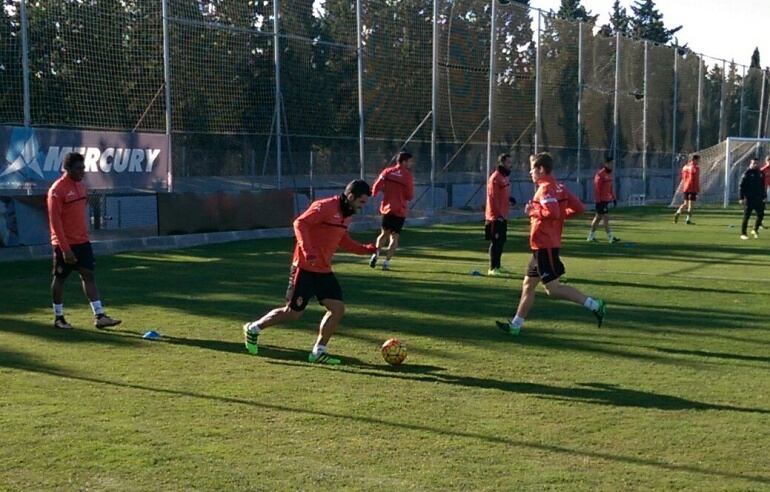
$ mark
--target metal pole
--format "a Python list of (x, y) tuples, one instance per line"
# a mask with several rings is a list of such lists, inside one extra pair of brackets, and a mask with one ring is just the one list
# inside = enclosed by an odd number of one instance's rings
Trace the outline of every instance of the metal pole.
[(165, 132), (168, 139), (168, 163), (167, 184), (168, 192), (173, 192), (173, 173), (172, 144), (171, 136), (172, 128), (172, 114), (171, 81), (170, 50), (169, 36), (168, 15), (168, 0), (162, 0), (162, 10), (163, 50), (164, 81), (165, 91)]
[(486, 168), (486, 176), (489, 176), (491, 170), (492, 154), (493, 123), (494, 105), (494, 95), (496, 87), (495, 51), (496, 49), (496, 27), (497, 1), (492, 1), (491, 13), (490, 44), (489, 75), (488, 113), (488, 128), (487, 145)]
[(730, 149), (731, 139), (727, 137), (726, 146), (725, 158), (724, 179), (723, 204), (723, 208), (727, 208), (729, 204), (730, 184)]
[(281, 107), (282, 101), (280, 75), (280, 37), (279, 33), (280, 25), (279, 20), (280, 4), (280, 0), (274, 0), (273, 6), (274, 24), (274, 55), (275, 77), (275, 120), (276, 142), (276, 155), (277, 161), (276, 165), (277, 179), (277, 188), (282, 189), (282, 163), (281, 134), (282, 130), (281, 125)]
[(365, 176), (365, 127), (364, 112), (363, 89), (363, 55), (362, 32), (362, 22), (361, 17), (362, 13), (361, 4), (361, 0), (356, 0), (357, 47), (357, 60), (358, 82), (358, 102), (359, 124), (359, 155), (360, 177), (363, 180)]
[(438, 0), (433, 0), (432, 40), (432, 83), (431, 106), (431, 167), (430, 176), (431, 198), (431, 210), (435, 209), (435, 182), (436, 160), (437, 118), (436, 119), (437, 111), (438, 59)]
[(582, 93), (582, 73), (583, 51), (583, 22), (578, 22), (578, 71), (577, 76), (578, 80), (577, 91), (577, 184), (582, 196), (581, 178), (582, 140), (582, 129), (581, 125), (582, 121), (581, 107)]
[(675, 165), (677, 157), (677, 133), (678, 117), (677, 119), (678, 111), (678, 53), (676, 48), (674, 48), (674, 61), (673, 88), (672, 117), (672, 181), (676, 183), (675, 170)]
[(703, 73), (704, 63), (702, 57), (698, 57), (699, 66), (698, 77), (697, 102), (696, 115), (696, 150), (700, 150), (701, 133), (702, 111), (702, 103)]
[(618, 181), (619, 163), (619, 153), (618, 149), (619, 131), (619, 81), (620, 59), (620, 32), (616, 33), (615, 74), (614, 93), (613, 124), (612, 155), (615, 162), (615, 166), (616, 172), (613, 172), (613, 179), (615, 182), (615, 189), (618, 190), (617, 181)]
[(648, 41), (644, 40), (644, 67), (643, 90), (643, 141), (642, 164), (642, 171), (643, 193), (646, 198), (647, 192), (647, 168), (648, 164), (647, 160), (648, 142), (647, 127), (648, 105), (648, 52), (649, 50)]
[(720, 95), (720, 102), (719, 125), (719, 142), (725, 138), (723, 134), (726, 133), (725, 128), (725, 120), (724, 116), (725, 110), (725, 98), (726, 94), (725, 83), (725, 61), (723, 60), (722, 66)]
[(742, 66), (741, 92), (740, 97), (739, 125), (739, 132), (738, 136), (743, 138), (743, 119), (744, 103), (744, 99), (746, 80), (746, 66)]
[(761, 126), (763, 114), (765, 93), (765, 80), (766, 72), (762, 70), (761, 100), (760, 101), (759, 114), (757, 128), (757, 138), (761, 138)]
[[(768, 138), (768, 125), (770, 125), (770, 104), (768, 108), (768, 109), (765, 113), (765, 123), (764, 138)], [(766, 69), (763, 73), (763, 79), (765, 78), (767, 74), (767, 70)]]
[(30, 98), (29, 63), (28, 23), (26, 4), (26, 0), (21, 0), (20, 5), (21, 29), (22, 53), (23, 92), (23, 123), (25, 127), (31, 126), (31, 102)]
[[(539, 149), (540, 123), (540, 114), (541, 100), (540, 91), (541, 69), (541, 12), (537, 9), (537, 14), (538, 18), (537, 27), (536, 66), (535, 81), (535, 124), (534, 147), (535, 153), (537, 153)], [(494, 0), (493, 4), (497, 2)]]

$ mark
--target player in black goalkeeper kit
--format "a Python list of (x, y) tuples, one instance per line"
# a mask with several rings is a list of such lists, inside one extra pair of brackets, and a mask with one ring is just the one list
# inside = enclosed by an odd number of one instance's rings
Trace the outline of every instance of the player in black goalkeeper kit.
[(754, 228), (751, 232), (754, 238), (758, 238), (758, 231), (762, 224), (767, 196), (766, 190), (764, 184), (764, 177), (759, 167), (757, 159), (752, 158), (750, 162), (749, 167), (744, 173), (740, 183), (740, 202), (744, 207), (744, 212), (740, 239), (748, 240), (747, 231), (748, 222), (751, 215), (752, 211), (756, 211), (756, 219)]

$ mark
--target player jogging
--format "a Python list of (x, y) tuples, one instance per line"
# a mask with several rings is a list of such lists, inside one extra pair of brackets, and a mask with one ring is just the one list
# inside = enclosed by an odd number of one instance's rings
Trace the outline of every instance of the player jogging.
[(692, 218), (692, 212), (697, 195), (700, 191), (700, 175), (699, 162), (700, 156), (697, 154), (693, 154), (690, 161), (684, 165), (681, 171), (681, 186), (684, 197), (684, 201), (677, 210), (674, 215), (673, 222), (677, 223), (680, 215), (685, 207), (687, 212), (685, 224), (694, 225)]
[(326, 347), (344, 315), (345, 307), (342, 290), (331, 268), (332, 258), (338, 248), (357, 254), (370, 254), (376, 249), (373, 244), (363, 245), (351, 239), (348, 233), (348, 226), (352, 220), (352, 215), (362, 208), (371, 194), (369, 185), (363, 180), (354, 180), (347, 185), (342, 194), (313, 202), (293, 223), (296, 243), (290, 274), (285, 306), (271, 310), (258, 320), (244, 324), (243, 329), (246, 349), (255, 356), (258, 352), (258, 338), (262, 330), (271, 326), (297, 320), (301, 317), (310, 299), (315, 296), (327, 311), (320, 323), (318, 336), (308, 359), (310, 363), (341, 364), (341, 359), (327, 355)]
[(609, 225), (609, 203), (612, 202), (615, 207), (617, 204), (617, 200), (613, 190), (613, 179), (612, 175), (614, 164), (613, 157), (607, 156), (603, 165), (596, 173), (594, 177), (594, 189), (595, 215), (591, 223), (590, 230), (586, 241), (593, 242), (597, 242), (595, 235), (596, 230), (600, 222), (602, 222), (610, 244), (619, 242), (621, 240), (614, 235)]
[(527, 268), (517, 312), (512, 320), (507, 322), (496, 321), (497, 327), (506, 333), (514, 335), (519, 334), (528, 313), (534, 304), (536, 287), (542, 281), (546, 292), (550, 296), (571, 301), (582, 305), (596, 316), (600, 328), (606, 313), (606, 306), (604, 300), (588, 297), (573, 287), (561, 284), (558, 278), (565, 273), (565, 268), (559, 257), (563, 227), (565, 220), (583, 212), (585, 207), (568, 189), (553, 176), (553, 158), (548, 152), (541, 152), (531, 162), (530, 175), (537, 188), (534, 198), (525, 206), (525, 212), (530, 218), (530, 247), (532, 251), (532, 257)]
[(382, 270), (389, 270), (390, 262), (398, 247), (400, 235), (408, 212), (408, 202), (414, 198), (414, 192), (413, 177), (410, 170), (413, 165), (413, 156), (408, 152), (400, 152), (395, 159), (396, 164), (386, 168), (382, 171), (372, 186), (372, 195), (376, 196), (380, 191), (384, 194), (380, 207), (380, 211), (382, 215), (381, 232), (376, 240), (376, 250), (370, 259), (369, 266), (375, 268), (381, 250), (387, 241), (386, 260), (382, 264)]

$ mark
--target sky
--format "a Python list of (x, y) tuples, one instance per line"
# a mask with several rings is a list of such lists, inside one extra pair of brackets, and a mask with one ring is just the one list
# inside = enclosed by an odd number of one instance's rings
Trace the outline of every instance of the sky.
[[(656, 7), (663, 15), (664, 24), (669, 29), (680, 25), (685, 26), (675, 34), (680, 43), (686, 43), (690, 49), (698, 53), (721, 59), (732, 60), (739, 64), (749, 65), (752, 53), (755, 47), (759, 48), (762, 67), (770, 66), (770, 1), (766, 0), (657, 0)], [(599, 14), (598, 25), (607, 23), (614, 0), (583, 0), (581, 4), (594, 14)], [(560, 0), (530, 0), (530, 6), (546, 10), (559, 10)], [(621, 4), (631, 13), (630, 6), (634, 0), (621, 0)]]

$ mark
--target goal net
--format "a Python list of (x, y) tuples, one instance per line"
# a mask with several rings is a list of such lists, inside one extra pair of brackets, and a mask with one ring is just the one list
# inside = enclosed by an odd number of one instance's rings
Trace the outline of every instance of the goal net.
[[(721, 204), (725, 207), (739, 199), (739, 186), (742, 174), (747, 168), (751, 158), (755, 157), (762, 163), (765, 157), (770, 155), (770, 139), (730, 138), (697, 153), (700, 155), (700, 192), (697, 199), (700, 203)], [(669, 206), (679, 206), (683, 201), (681, 179)]]

